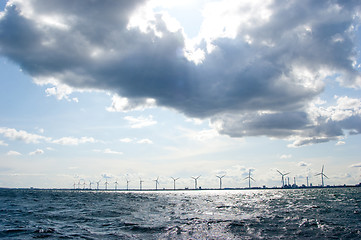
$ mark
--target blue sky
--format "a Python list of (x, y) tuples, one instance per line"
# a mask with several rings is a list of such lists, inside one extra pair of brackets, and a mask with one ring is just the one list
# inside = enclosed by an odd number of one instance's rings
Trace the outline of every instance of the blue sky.
[(194, 183), (191, 177), (201, 175), (197, 186), (218, 187), (218, 174), (227, 174), (222, 183), (224, 187), (246, 187), (248, 183), (245, 178), (251, 168), (255, 186), (280, 186), (280, 176), (275, 169), (290, 173), (291, 182), (295, 176), (297, 183), (304, 184), (307, 175), (315, 186), (320, 184), (320, 178), (314, 176), (325, 164), (326, 184), (355, 184), (360, 182), (361, 164), (359, 148), (361, 141), (360, 57), (360, 8), (357, 1), (337, 2), (291, 1), (287, 6), (278, 1), (171, 1), (135, 1), (131, 3), (95, 1), (90, 5), (85, 1), (14, 1), (0, 1), (0, 110), (0, 187), (72, 187), (73, 183), (95, 181), (119, 182), (119, 187), (124, 188), (129, 178), (131, 188), (139, 188), (139, 178), (144, 180), (143, 188), (155, 188), (154, 180), (159, 176), (161, 188), (171, 188), (173, 183), (171, 176), (181, 178), (176, 182), (179, 187), (192, 187)]

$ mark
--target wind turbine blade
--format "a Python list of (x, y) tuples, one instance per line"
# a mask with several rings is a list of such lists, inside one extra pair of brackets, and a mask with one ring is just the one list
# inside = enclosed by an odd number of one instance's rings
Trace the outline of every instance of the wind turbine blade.
[(247, 177), (242, 180), (245, 180), (249, 178), (250, 177)]
[(282, 175), (284, 174), (282, 173), (281, 173), (278, 169), (277, 171), (278, 173)]
[(315, 174), (315, 176), (318, 176), (322, 174), (323, 173), (317, 173), (319, 174)]
[(286, 175), (290, 174), (290, 172), (289, 172), (287, 173), (283, 174)]
[(250, 179), (253, 179), (251, 180), (255, 181), (251, 176)]
[(329, 179), (324, 173), (323, 176), (327, 178), (328, 179)]
[(322, 174), (324, 170), (324, 164), (322, 167), (322, 172), (321, 170)]

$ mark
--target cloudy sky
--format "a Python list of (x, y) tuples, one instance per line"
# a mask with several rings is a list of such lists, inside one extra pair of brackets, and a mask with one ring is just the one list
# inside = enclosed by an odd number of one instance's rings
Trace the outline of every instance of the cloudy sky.
[(326, 184), (355, 184), (360, 182), (361, 168), (361, 73), (360, 51), (361, 47), (361, 7), (358, 1), (286, 1), (176, 0), (93, 1), (79, 0), (0, 0), (0, 187), (72, 187), (74, 182), (101, 181), (101, 188), (106, 179), (113, 187), (116, 180), (123, 189), (128, 178), (132, 188), (139, 188), (139, 178), (144, 179), (143, 188), (154, 188), (154, 180), (159, 176), (161, 189), (173, 187), (172, 177), (179, 177), (177, 187), (193, 187), (192, 176), (200, 176), (198, 187), (218, 187), (218, 174), (225, 174), (223, 187), (245, 187), (248, 183), (244, 179), (251, 168), (255, 186), (281, 186), (281, 176), (275, 171), (288, 172), (292, 183), (295, 176), (298, 184), (305, 184), (307, 175), (315, 186), (322, 182), (315, 176), (325, 164)]

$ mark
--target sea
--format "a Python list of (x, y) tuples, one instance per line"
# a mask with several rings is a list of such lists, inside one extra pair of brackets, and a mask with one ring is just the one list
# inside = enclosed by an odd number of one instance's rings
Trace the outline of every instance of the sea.
[(176, 191), (121, 191), (67, 190), (11, 189), (0, 189), (0, 239), (36, 239), (40, 238), (51, 239), (361, 239), (361, 187), (346, 188), (242, 190), (210, 190)]

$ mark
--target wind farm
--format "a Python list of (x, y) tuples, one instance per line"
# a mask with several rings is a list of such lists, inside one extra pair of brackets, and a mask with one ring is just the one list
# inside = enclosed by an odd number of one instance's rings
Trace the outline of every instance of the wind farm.
[[(126, 185), (118, 187), (120, 185), (117, 178), (114, 181), (114, 188), (109, 188), (108, 176), (102, 185), (100, 185), (101, 180), (93, 182), (92, 180), (89, 180), (89, 188), (86, 188), (85, 179), (79, 179), (77, 183), (74, 181), (71, 189), (76, 190), (112, 191), (182, 191), (186, 190), (188, 191), (211, 190), (246, 190), (269, 189), (291, 189), (323, 188), (346, 187), (359, 187), (361, 184), (351, 185), (326, 185), (324, 180), (330, 178), (324, 173), (325, 166), (322, 164), (321, 172), (311, 175), (303, 176), (297, 175), (293, 176), (293, 182), (291, 185), (289, 176), (292, 172), (282, 171), (275, 169), (275, 175), (281, 175), (281, 181), (279, 185), (269, 187), (264, 185), (260, 186), (252, 186), (252, 182), (256, 183), (256, 181), (252, 175), (251, 167), (247, 172), (247, 176), (239, 179), (239, 187), (227, 186), (223, 181), (227, 174), (218, 175), (214, 176), (218, 179), (218, 186), (215, 185), (211, 186), (199, 186), (198, 180), (200, 179), (201, 175), (189, 177), (192, 179), (194, 187), (177, 187), (176, 182), (179, 181), (192, 183), (184, 178), (171, 176), (167, 180), (158, 176), (154, 179), (144, 179), (139, 176), (139, 187), (131, 186), (129, 185), (131, 181), (127, 175), (124, 177)], [(247, 180), (247, 187), (242, 187), (242, 181)], [(298, 185), (297, 182), (302, 182), (301, 180), (295, 181), (302, 178), (304, 183)], [(163, 187), (160, 189), (160, 179), (163, 179), (162, 182)], [(154, 182), (153, 188), (149, 186), (149, 182)], [(96, 188), (92, 189), (92, 184), (96, 183)], [(309, 181), (311, 177), (315, 182), (315, 184)], [(147, 187), (143, 187), (145, 183)]]

